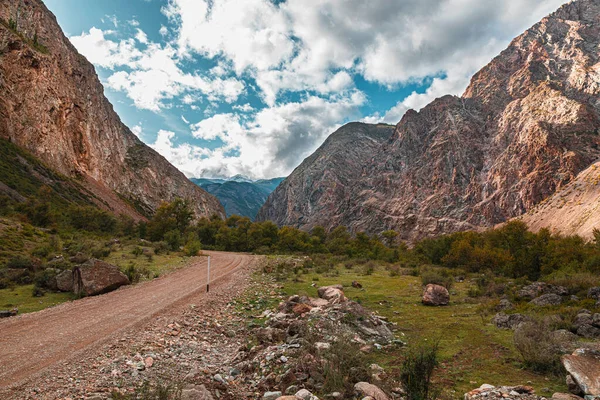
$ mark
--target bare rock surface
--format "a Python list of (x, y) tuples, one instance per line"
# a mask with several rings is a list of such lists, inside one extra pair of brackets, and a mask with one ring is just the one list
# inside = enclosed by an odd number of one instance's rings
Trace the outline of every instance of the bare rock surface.
[(130, 283), (128, 278), (120, 271), (118, 267), (100, 260), (94, 259), (90, 259), (85, 263), (78, 266), (73, 269), (73, 290), (75, 294), (86, 296), (91, 296), (109, 292)]
[(352, 230), (378, 234), (389, 229), (398, 230), (401, 239), (410, 241), (443, 233), (494, 226), (526, 212), (571, 182), (580, 173), (600, 158), (600, 101), (600, 77), (598, 73), (600, 33), (600, 3), (596, 0), (578, 0), (565, 5), (512, 41), (509, 47), (474, 76), (462, 97), (447, 96), (437, 99), (419, 111), (409, 110), (397, 125), (391, 137), (387, 133), (378, 141), (363, 132), (376, 132), (380, 127), (350, 124), (337, 131), (311, 156), (306, 159), (271, 195), (258, 214), (258, 220), (270, 219), (281, 225), (291, 225), (308, 230), (317, 225), (330, 229), (343, 224)]
[(359, 393), (363, 396), (369, 396), (375, 400), (388, 400), (391, 398), (378, 387), (374, 385), (367, 382), (357, 382), (354, 387), (355, 391)]
[(73, 272), (70, 270), (65, 270), (56, 275), (55, 280), (56, 278), (56, 286), (59, 291), (68, 292), (73, 290)]
[(583, 394), (591, 396), (600, 396), (600, 352), (591, 350), (578, 349), (571, 355), (566, 355), (562, 357), (562, 362), (565, 369), (570, 376), (577, 385)]
[[(123, 213), (138, 219), (153, 212), (163, 200), (169, 201), (179, 197), (187, 199), (197, 216), (225, 215), (223, 208), (216, 199), (191, 182), (162, 156), (139, 140), (121, 121), (104, 95), (104, 90), (92, 65), (80, 54), (64, 35), (54, 16), (40, 0), (20, 1), (18, 28), (21, 36), (32, 39), (37, 32), (39, 43), (45, 46), (46, 52), (32, 46), (4, 24), (0, 25), (0, 125), (0, 137), (27, 149), (55, 170), (82, 183), (91, 194), (90, 198), (100, 206), (116, 213)], [(0, 18), (7, 22), (14, 13), (14, 1), (0, 1)]]

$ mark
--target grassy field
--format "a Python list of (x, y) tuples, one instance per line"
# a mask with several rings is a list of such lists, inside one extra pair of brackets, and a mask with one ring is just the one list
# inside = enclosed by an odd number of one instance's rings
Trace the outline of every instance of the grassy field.
[(69, 301), (73, 300), (77, 297), (72, 293), (54, 293), (50, 292), (41, 297), (34, 297), (32, 294), (34, 284), (29, 285), (17, 286), (13, 288), (4, 289), (0, 290), (0, 309), (11, 310), (9, 309), (18, 308), (20, 314), (38, 311), (53, 306)]
[[(515, 385), (528, 384), (534, 387), (539, 394), (546, 395), (559, 391), (566, 391), (564, 377), (537, 375), (522, 368), (520, 357), (513, 344), (512, 331), (500, 330), (490, 324), (491, 315), (483, 315), (481, 304), (467, 296), (469, 283), (456, 283), (451, 290), (451, 304), (446, 307), (428, 307), (421, 304), (421, 278), (412, 276), (392, 276), (381, 267), (368, 276), (354, 270), (338, 267), (339, 277), (331, 273), (321, 274), (312, 271), (300, 276), (301, 283), (290, 279), (282, 283), (287, 295), (302, 294), (317, 297), (317, 289), (311, 283), (321, 286), (342, 283), (347, 296), (397, 323), (397, 335), (411, 344), (422, 340), (439, 341), (441, 364), (435, 379), (444, 389), (444, 397), (450, 399), (462, 398), (464, 393), (485, 383), (496, 385)], [(396, 353), (375, 355), (375, 361), (389, 370), (397, 369), (401, 362), (402, 350)], [(353, 288), (350, 283), (355, 280), (363, 284), (363, 289)]]

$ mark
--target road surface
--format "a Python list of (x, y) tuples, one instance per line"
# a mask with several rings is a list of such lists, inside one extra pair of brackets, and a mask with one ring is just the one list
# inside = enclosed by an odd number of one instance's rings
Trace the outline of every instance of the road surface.
[[(15, 385), (24, 381), (56, 363), (66, 360), (82, 351), (98, 345), (116, 333), (147, 321), (151, 318), (171, 307), (179, 305), (191, 297), (206, 291), (207, 258), (203, 258), (191, 265), (154, 280), (127, 287), (104, 295), (82, 299), (37, 312), (0, 320), (0, 389)], [(204, 252), (211, 255), (211, 289), (226, 281), (228, 276), (237, 270), (252, 263), (255, 258), (251, 255), (217, 252)]]

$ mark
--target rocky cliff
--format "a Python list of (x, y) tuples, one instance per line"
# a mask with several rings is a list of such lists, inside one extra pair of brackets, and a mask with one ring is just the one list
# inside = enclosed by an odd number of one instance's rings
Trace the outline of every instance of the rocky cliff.
[(383, 144), (390, 140), (394, 131), (394, 126), (384, 124), (372, 125), (361, 123), (350, 123), (340, 128), (328, 138), (318, 150), (305, 160), (275, 189), (257, 215), (257, 220), (271, 220), (280, 225), (292, 225), (308, 229), (318, 225), (333, 227), (346, 224), (345, 215), (356, 205), (352, 202), (356, 198), (357, 190), (356, 185), (364, 176), (363, 167), (371, 163), (371, 159), (379, 150)]
[[(318, 163), (313, 155), (273, 193), (259, 214), (262, 219), (271, 219), (281, 225), (292, 225), (307, 229), (319, 223), (330, 229), (338, 224), (373, 233), (396, 228), (405, 241), (460, 230), (489, 227), (522, 214), (567, 184), (580, 172), (600, 157), (600, 52), (600, 0), (579, 0), (565, 5), (514, 40), (507, 49), (475, 75), (462, 97), (446, 96), (436, 100), (418, 112), (410, 110), (398, 124), (391, 139), (373, 147), (350, 143), (340, 146), (326, 145), (339, 151), (335, 158), (348, 160), (355, 157), (358, 161), (351, 171), (340, 171), (339, 166), (332, 162)], [(342, 189), (334, 189), (338, 183), (329, 179), (341, 173), (350, 177)], [(317, 197), (309, 187), (322, 187)], [(341, 167), (350, 168), (349, 160)], [(333, 134), (328, 141), (336, 141)]]
[(189, 200), (197, 216), (217, 214), (224, 216), (224, 209), (217, 200), (192, 183), (164, 158), (143, 143), (122, 123), (103, 93), (103, 88), (92, 65), (79, 54), (62, 32), (54, 16), (40, 0), (24, 0), (18, 1), (0, 0), (0, 136), (27, 149), (51, 167), (68, 176), (75, 177), (97, 197), (99, 205), (118, 213), (124, 213), (138, 218), (142, 215), (150, 215), (162, 201), (180, 197)]

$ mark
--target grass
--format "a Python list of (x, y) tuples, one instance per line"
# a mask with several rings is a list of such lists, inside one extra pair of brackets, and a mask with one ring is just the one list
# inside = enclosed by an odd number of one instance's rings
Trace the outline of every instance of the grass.
[(32, 295), (33, 285), (23, 285), (12, 288), (0, 290), (0, 309), (11, 310), (9, 309), (18, 308), (20, 314), (38, 311), (53, 306), (69, 301), (73, 300), (77, 297), (72, 293), (55, 293), (49, 292), (41, 297), (33, 297)]
[[(397, 323), (398, 335), (410, 344), (422, 341), (439, 341), (440, 366), (433, 379), (444, 388), (444, 398), (462, 398), (463, 394), (485, 383), (496, 385), (512, 385), (529, 384), (541, 395), (560, 391), (565, 392), (566, 388), (562, 378), (551, 375), (539, 375), (523, 369), (520, 356), (513, 343), (513, 332), (498, 329), (490, 324), (490, 316), (482, 317), (479, 312), (480, 304), (467, 296), (470, 283), (455, 283), (451, 291), (451, 304), (446, 307), (433, 308), (421, 305), (421, 278), (410, 276), (391, 276), (382, 267), (378, 267), (369, 275), (338, 267), (339, 276), (327, 277), (330, 273), (319, 274), (312, 271), (300, 276), (302, 282), (284, 281), (284, 290), (288, 295), (303, 294), (317, 297), (317, 288), (310, 286), (313, 281), (319, 286), (342, 283), (347, 296), (386, 317), (392, 322)], [(402, 362), (402, 350), (391, 353), (376, 353), (374, 361), (390, 370), (398, 370)], [(363, 290), (350, 287), (355, 279), (363, 285)]]
[[(107, 262), (120, 267), (121, 270), (125, 270), (132, 262), (137, 270), (148, 272), (147, 273), (146, 279), (151, 279), (157, 277), (166, 273), (186, 266), (190, 257), (183, 257), (182, 253), (176, 252), (154, 254), (152, 246), (140, 246), (134, 241), (123, 245), (117, 250), (111, 252), (109, 256), (103, 260)], [(151, 259), (145, 255), (135, 255), (133, 250), (139, 247), (152, 253)]]

